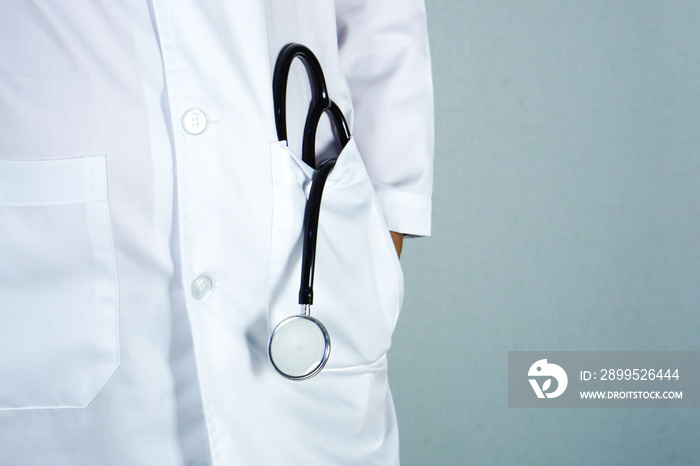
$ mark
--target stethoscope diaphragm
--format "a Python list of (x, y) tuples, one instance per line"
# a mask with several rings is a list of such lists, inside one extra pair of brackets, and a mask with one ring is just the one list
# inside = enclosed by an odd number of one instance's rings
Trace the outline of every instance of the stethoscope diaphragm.
[(312, 377), (321, 371), (328, 360), (330, 353), (330, 337), (325, 327), (316, 319), (308, 315), (298, 315), (286, 318), (275, 328), (270, 337), (268, 347), (268, 354), (273, 367), (282, 375), (293, 380), (302, 380)]

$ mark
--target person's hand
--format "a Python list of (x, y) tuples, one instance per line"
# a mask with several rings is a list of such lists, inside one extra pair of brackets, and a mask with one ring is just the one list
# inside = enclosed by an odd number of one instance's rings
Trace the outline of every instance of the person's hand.
[(404, 234), (391, 231), (390, 232), (391, 236), (395, 247), (396, 249), (397, 255), (400, 259), (401, 252), (402, 250), (403, 238)]

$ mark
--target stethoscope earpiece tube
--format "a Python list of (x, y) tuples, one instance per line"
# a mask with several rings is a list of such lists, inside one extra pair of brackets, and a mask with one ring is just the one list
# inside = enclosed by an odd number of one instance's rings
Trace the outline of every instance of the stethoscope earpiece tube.
[[(275, 119), (277, 135), (280, 141), (287, 140), (286, 109), (286, 93), (289, 74), (293, 60), (298, 57), (304, 65), (308, 76), (312, 94), (304, 130), (304, 142), (310, 141), (311, 144), (315, 144), (315, 137), (318, 121), (325, 110), (329, 108), (331, 104), (321, 66), (315, 55), (306, 47), (300, 44), (290, 43), (283, 47), (278, 56), (273, 73), (273, 98), (275, 110)], [(302, 151), (302, 161), (315, 168), (315, 161), (309, 159), (308, 151)]]
[(332, 100), (330, 106), (327, 111), (330, 116), (335, 137), (338, 138), (341, 147), (344, 148), (351, 138), (351, 135), (348, 124), (342, 112)]
[(273, 331), (268, 342), (268, 354), (273, 367), (282, 375), (292, 380), (305, 380), (319, 373), (327, 363), (330, 353), (330, 338), (326, 329), (320, 321), (310, 316), (310, 307), (313, 303), (313, 286), (316, 250), (321, 202), (324, 187), (329, 174), (335, 165), (337, 157), (326, 160), (316, 168), (315, 143), (318, 124), (324, 113), (328, 113), (334, 134), (341, 146), (345, 147), (351, 137), (348, 124), (340, 108), (329, 98), (324, 77), (319, 61), (307, 47), (299, 44), (286, 44), (278, 56), (273, 74), (273, 96), (277, 136), (280, 141), (287, 141), (286, 114), (286, 94), (288, 77), (293, 59), (300, 58), (304, 64), (309, 80), (312, 94), (306, 119), (302, 143), (302, 161), (314, 169), (311, 186), (304, 212), (301, 281), (299, 293), (299, 303), (303, 308), (302, 314), (285, 318)]

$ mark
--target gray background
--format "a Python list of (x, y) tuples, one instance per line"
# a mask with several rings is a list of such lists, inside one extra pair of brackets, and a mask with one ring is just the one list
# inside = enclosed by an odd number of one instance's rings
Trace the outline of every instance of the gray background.
[(408, 241), (402, 258), (406, 279), (405, 303), (391, 353), (391, 380), (400, 424), (403, 465), (526, 464), (700, 464), (700, 413), (693, 409), (508, 409), (507, 404), (507, 352), (517, 350), (700, 350), (700, 1), (674, 0), (561, 1), (557, 0), (427, 0), (436, 97), (436, 151), (433, 238)]

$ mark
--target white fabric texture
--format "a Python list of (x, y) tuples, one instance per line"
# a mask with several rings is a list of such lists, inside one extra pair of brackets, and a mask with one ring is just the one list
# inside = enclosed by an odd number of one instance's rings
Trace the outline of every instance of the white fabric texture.
[[(398, 463), (398, 433), (387, 378), (386, 355), (403, 297), (403, 277), (387, 230), (420, 236), (429, 234), (432, 175), (432, 94), (424, 6), (419, 0), (229, 2), (221, 0), (77, 0), (68, 3), (9, 0), (0, 4), (0, 375), (0, 464), (117, 465), (389, 465)], [(322, 321), (331, 335), (332, 349), (327, 367), (310, 381), (289, 381), (275, 372), (265, 354), (270, 330), (282, 319), (296, 313), (301, 253), (301, 224), (311, 171), (297, 157), (309, 91), (303, 66), (293, 66), (288, 95), (289, 146), (276, 141), (272, 96), (272, 68), (279, 49), (288, 42), (304, 43), (320, 57), (331, 96), (347, 116), (353, 136), (330, 175), (321, 208), (313, 316)], [(327, 124), (321, 124), (319, 152), (333, 150)]]

